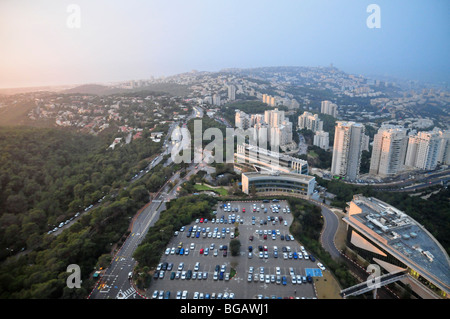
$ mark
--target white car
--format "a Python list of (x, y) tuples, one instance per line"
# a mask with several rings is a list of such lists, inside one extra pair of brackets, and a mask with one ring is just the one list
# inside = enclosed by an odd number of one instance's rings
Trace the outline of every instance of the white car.
[(322, 263), (318, 262), (320, 263), (317, 263), (317, 265), (321, 270), (325, 270), (325, 268)]

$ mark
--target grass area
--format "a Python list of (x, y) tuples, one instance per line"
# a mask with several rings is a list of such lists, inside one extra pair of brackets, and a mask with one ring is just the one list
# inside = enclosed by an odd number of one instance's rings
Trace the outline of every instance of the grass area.
[(309, 151), (307, 155), (312, 158), (318, 158), (319, 156), (317, 153), (312, 150), (310, 151)]
[(323, 277), (314, 277), (314, 282), (317, 292), (317, 299), (343, 299), (340, 295), (340, 288), (338, 283), (336, 279), (332, 275), (329, 271), (323, 271)]
[(225, 188), (221, 187), (214, 188), (206, 185), (199, 184), (195, 184), (194, 187), (197, 191), (211, 191), (217, 193), (221, 196), (226, 196), (228, 195), (228, 191)]

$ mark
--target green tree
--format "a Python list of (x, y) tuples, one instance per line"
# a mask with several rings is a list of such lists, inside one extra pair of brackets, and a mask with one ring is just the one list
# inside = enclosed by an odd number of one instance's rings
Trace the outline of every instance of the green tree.
[(239, 239), (232, 239), (230, 242), (230, 251), (232, 256), (238, 256), (240, 251), (241, 243)]

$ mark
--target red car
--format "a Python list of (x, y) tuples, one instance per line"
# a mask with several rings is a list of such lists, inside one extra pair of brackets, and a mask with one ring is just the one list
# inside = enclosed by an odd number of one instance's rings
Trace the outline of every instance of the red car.
[(242, 212), (245, 213), (245, 208), (244, 209), (243, 207)]
[(200, 220), (200, 223), (203, 223), (204, 221), (204, 219), (202, 217)]
[(253, 241), (254, 238), (252, 234), (249, 238), (250, 241)]
[(203, 254), (204, 250), (202, 247), (200, 250), (200, 254)]

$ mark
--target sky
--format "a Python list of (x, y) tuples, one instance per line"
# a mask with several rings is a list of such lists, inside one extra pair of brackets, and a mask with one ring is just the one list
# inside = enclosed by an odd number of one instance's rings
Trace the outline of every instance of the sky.
[[(0, 0), (0, 88), (114, 82), (172, 75), (193, 70), (212, 71), (233, 67), (244, 68), (271, 66), (327, 66), (331, 63), (346, 73), (391, 76), (406, 79), (433, 82), (450, 82), (450, 0), (444, 0), (240, 0)], [(370, 4), (378, 4), (380, 28), (368, 28), (367, 21), (374, 11), (366, 12)]]

